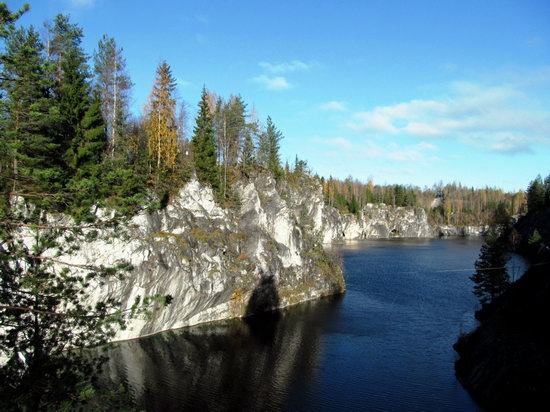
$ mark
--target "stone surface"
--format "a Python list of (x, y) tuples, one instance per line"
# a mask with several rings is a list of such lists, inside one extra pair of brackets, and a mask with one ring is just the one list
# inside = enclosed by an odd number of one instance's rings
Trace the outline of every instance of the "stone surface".
[(67, 257), (72, 264), (112, 265), (119, 260), (129, 261), (135, 268), (123, 281), (113, 280), (104, 285), (94, 287), (92, 301), (114, 296), (123, 299), (123, 309), (129, 309), (137, 296), (170, 295), (174, 298), (169, 306), (154, 311), (150, 316), (132, 320), (126, 329), (118, 331), (115, 340), (132, 338), (171, 329), (222, 319), (247, 316), (253, 313), (279, 308), (324, 296), (343, 292), (345, 288), (341, 268), (337, 261), (328, 255), (305, 222), (300, 221), (303, 205), (309, 201), (307, 190), (285, 189), (286, 200), (277, 192), (275, 181), (268, 175), (262, 175), (252, 181), (240, 184), (237, 188), (241, 207), (226, 210), (216, 204), (212, 191), (193, 180), (187, 184), (165, 209), (151, 213), (143, 212), (133, 217), (124, 227), (123, 234), (112, 237), (106, 231), (96, 240), (85, 245), (74, 255)]
[[(297, 182), (285, 182), (277, 186), (271, 175), (263, 174), (252, 180), (239, 183), (236, 188), (240, 206), (224, 210), (215, 201), (211, 190), (192, 180), (174, 197), (165, 209), (151, 213), (144, 211), (132, 218), (115, 238), (110, 231), (103, 231), (98, 239), (85, 245), (74, 255), (68, 257), (70, 264), (112, 265), (120, 260), (129, 261), (135, 268), (123, 281), (111, 281), (93, 288), (93, 301), (112, 296), (122, 299), (124, 309), (130, 308), (137, 296), (169, 295), (174, 299), (167, 308), (154, 310), (150, 316), (133, 319), (125, 330), (118, 331), (116, 340), (132, 338), (171, 329), (222, 319), (245, 316), (344, 291), (345, 287), (341, 266), (336, 258), (320, 246), (336, 241), (397, 237), (424, 237), (476, 234), (480, 231), (447, 227), (432, 228), (423, 209), (369, 204), (357, 215), (342, 215), (324, 203), (321, 187), (313, 178), (303, 178)], [(103, 216), (109, 213), (99, 210), (98, 215)]]

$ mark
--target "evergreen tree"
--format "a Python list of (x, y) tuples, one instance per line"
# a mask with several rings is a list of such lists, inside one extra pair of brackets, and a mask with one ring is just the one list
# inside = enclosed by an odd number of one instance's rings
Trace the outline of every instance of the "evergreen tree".
[(157, 171), (157, 178), (159, 173), (166, 171), (173, 170), (175, 166), (178, 152), (177, 138), (178, 134), (176, 118), (176, 100), (173, 95), (176, 87), (176, 82), (171, 72), (170, 66), (166, 62), (162, 62), (157, 69), (157, 74), (151, 95), (149, 105), (149, 111), (146, 122), (146, 127), (148, 134), (148, 151), (150, 160)]
[(476, 273), (471, 276), (471, 280), (475, 283), (473, 292), (478, 298), (483, 306), (489, 303), (504, 292), (510, 284), (509, 274), (507, 273), (506, 264), (509, 258), (506, 252), (505, 243), (503, 239), (499, 238), (497, 234), (493, 231), (488, 234), (485, 242), (482, 246), (479, 256), (475, 263)]
[(75, 172), (68, 184), (73, 193), (71, 205), (71, 213), (78, 220), (92, 217), (89, 214), (91, 206), (97, 203), (100, 199), (102, 192), (101, 188), (102, 160), (107, 144), (105, 128), (101, 112), (101, 102), (99, 97), (96, 93), (82, 121), (82, 128), (83, 132), (80, 139), (73, 141), (74, 153), (71, 166)]
[(6, 38), (12, 32), (14, 28), (14, 24), (21, 16), (23, 14), (28, 11), (30, 7), (28, 3), (25, 3), (17, 12), (13, 12), (9, 10), (7, 4), (4, 2), (0, 2), (0, 38)]
[(206, 88), (203, 88), (199, 105), (199, 111), (197, 115), (192, 141), (196, 174), (198, 179), (202, 183), (211, 185), (216, 192), (219, 188), (219, 183), (218, 172), (216, 162), (216, 148), (214, 138), (214, 134), (211, 116), (208, 103), (208, 94)]
[(224, 162), (229, 166), (236, 166), (238, 163), (242, 143), (245, 137), (246, 119), (246, 105), (241, 96), (231, 96), (227, 105), (226, 111), (227, 125), (227, 158)]
[[(45, 200), (57, 192), (55, 170), (56, 147), (51, 138), (56, 127), (52, 126), (51, 119), (56, 117), (57, 108), (50, 97), (51, 83), (42, 58), (42, 46), (34, 29), (13, 30), (13, 23), (26, 7), (18, 13), (11, 13), (3, 1), (0, 5), (0, 37), (8, 39), (2, 56), (0, 129), (2, 133), (1, 141), (9, 159), (9, 164), (0, 163), (0, 175), (3, 179), (7, 174), (12, 187), (26, 198), (24, 203), (3, 185), (0, 206), (0, 354), (0, 410), (34, 410), (75, 409), (75, 402), (93, 394), (94, 377), (99, 362), (87, 356), (82, 356), (84, 347), (102, 344), (112, 337), (116, 327), (123, 327), (127, 318), (139, 309), (140, 304), (127, 313), (120, 312), (120, 302), (116, 299), (103, 300), (94, 305), (89, 304), (91, 282), (101, 282), (131, 267), (122, 262), (115, 267), (78, 266), (64, 263), (64, 257), (76, 249), (75, 239), (82, 243), (87, 238), (78, 227), (56, 227), (44, 213)], [(86, 164), (97, 162), (96, 152), (81, 141), (75, 159), (84, 171)], [(92, 112), (83, 124), (85, 142), (97, 142), (97, 123)], [(64, 196), (62, 202), (70, 202), (70, 196)]]
[(0, 87), (5, 96), (2, 100), (2, 126), (4, 137), (2, 141), (6, 145), (1, 167), (3, 176), (9, 175), (12, 180), (12, 190), (20, 194), (37, 196), (45, 200), (39, 193), (46, 188), (50, 191), (60, 188), (62, 171), (53, 154), (59, 148), (52, 138), (53, 117), (49, 111), (53, 100), (50, 95), (50, 84), (45, 74), (41, 43), (35, 30), (22, 28), (11, 32), (7, 40), (6, 50), (0, 83)]
[(270, 116), (268, 116), (265, 136), (266, 142), (265, 144), (267, 149), (267, 167), (272, 173), (277, 180), (281, 176), (282, 172), (281, 168), (279, 151), (280, 149), (280, 142), (283, 137), (281, 132), (277, 129), (272, 120)]
[(60, 154), (64, 159), (67, 165), (71, 165), (75, 163), (74, 157), (76, 157), (74, 139), (77, 143), (82, 139), (82, 121), (89, 106), (89, 85), (88, 80), (90, 76), (86, 60), (86, 56), (81, 46), (83, 32), (76, 24), (71, 24), (67, 15), (57, 15), (52, 30), (52, 43), (50, 47), (49, 56), (52, 66), (55, 83), (54, 91), (57, 102), (58, 119), (59, 123), (57, 138), (60, 150)]
[(240, 163), (241, 172), (246, 176), (249, 177), (254, 168), (256, 163), (255, 159), (254, 150), (254, 144), (252, 135), (252, 131), (248, 129), (245, 135), (241, 156)]
[(544, 206), (546, 207), (550, 207), (550, 175), (549, 175), (545, 178), (544, 183)]
[(96, 90), (100, 93), (102, 105), (101, 110), (106, 125), (107, 135), (110, 140), (110, 153), (113, 157), (118, 141), (122, 139), (128, 111), (128, 104), (129, 94), (132, 84), (129, 76), (126, 70), (126, 62), (122, 54), (122, 48), (118, 48), (114, 39), (104, 34), (98, 45), (98, 49), (94, 54), (94, 64), (95, 84)]
[(257, 155), (257, 163), (262, 167), (266, 169), (268, 168), (269, 162), (270, 145), (267, 137), (267, 133), (264, 130), (259, 133), (258, 132)]
[(529, 185), (527, 191), (527, 203), (529, 212), (533, 212), (543, 208), (545, 203), (545, 190), (544, 185), (542, 179), (539, 174)]

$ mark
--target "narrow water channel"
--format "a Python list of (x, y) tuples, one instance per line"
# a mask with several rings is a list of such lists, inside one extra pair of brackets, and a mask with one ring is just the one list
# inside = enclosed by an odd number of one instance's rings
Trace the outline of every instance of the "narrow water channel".
[(453, 363), (456, 357), (452, 347), (458, 335), (474, 326), (473, 312), (477, 306), (469, 278), (481, 244), (481, 240), (445, 239), (441, 240), (394, 240), (357, 242), (339, 247), (344, 263), (348, 291), (344, 296), (302, 304), (284, 311), (278, 316), (263, 317), (250, 321), (233, 320), (204, 325), (117, 344), (111, 351), (108, 369), (111, 381), (127, 384), (133, 400), (146, 410), (256, 411), (278, 410), (307, 411), (470, 411), (480, 410), (454, 377)]

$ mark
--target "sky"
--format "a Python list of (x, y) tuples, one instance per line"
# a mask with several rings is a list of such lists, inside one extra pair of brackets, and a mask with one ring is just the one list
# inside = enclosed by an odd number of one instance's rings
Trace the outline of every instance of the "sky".
[[(38, 27), (59, 13), (66, 13), (84, 29), (83, 47), (91, 55), (104, 32), (113, 37), (122, 48), (133, 84), (132, 111), (140, 114), (151, 90), (158, 64), (166, 59), (178, 83), (177, 97), (187, 102), (193, 119), (203, 85), (222, 96), (241, 94), (250, 111), (254, 106), (262, 122), (269, 115), (285, 137), (281, 144), (281, 160), (305, 159), (312, 170), (324, 177), (371, 179), (378, 184), (413, 184), (421, 187), (456, 181), (474, 187), (492, 186), (510, 190), (524, 189), (537, 174), (550, 175), (550, 1), (518, 0), (430, 0), (266, 1), (260, 0), (240, 1), (50, 0), (30, 1), (31, 11), (21, 18), (20, 24)], [(25, 2), (6, 1), (13, 10)]]

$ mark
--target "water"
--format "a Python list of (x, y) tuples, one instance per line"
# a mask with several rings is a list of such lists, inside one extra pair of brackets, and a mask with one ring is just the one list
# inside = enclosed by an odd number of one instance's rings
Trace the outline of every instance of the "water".
[(199, 326), (118, 344), (111, 350), (108, 368), (111, 381), (126, 383), (133, 400), (146, 410), (210, 410), (375, 411), (469, 411), (480, 410), (454, 377), (453, 364), (456, 358), (452, 346), (460, 333), (470, 330), (475, 324), (473, 315), (476, 305), (469, 278), (481, 244), (478, 240), (451, 239), (447, 240), (401, 240), (356, 242), (339, 248), (343, 257), (347, 288), (346, 296), (298, 305), (285, 311), (281, 315), (257, 319), (252, 322), (234, 320)]

